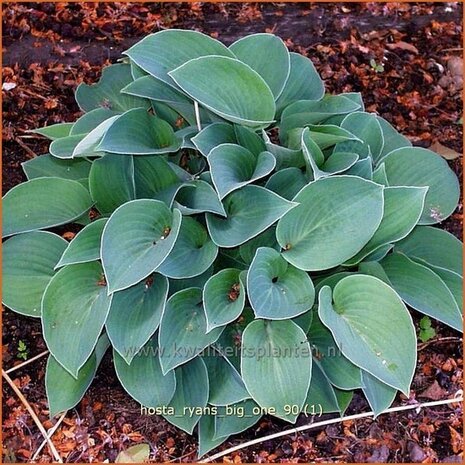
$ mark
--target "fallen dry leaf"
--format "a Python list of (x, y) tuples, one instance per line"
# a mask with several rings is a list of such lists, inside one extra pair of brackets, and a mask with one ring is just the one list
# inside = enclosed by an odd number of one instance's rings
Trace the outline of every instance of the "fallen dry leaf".
[(453, 160), (459, 158), (462, 154), (455, 151), (443, 145), (437, 141), (430, 146), (430, 150), (431, 150), (437, 153), (447, 160)]
[(394, 43), (390, 44), (386, 44), (386, 47), (391, 50), (399, 49), (402, 50), (417, 54), (419, 53), (419, 50), (413, 45), (403, 41), (401, 41)]

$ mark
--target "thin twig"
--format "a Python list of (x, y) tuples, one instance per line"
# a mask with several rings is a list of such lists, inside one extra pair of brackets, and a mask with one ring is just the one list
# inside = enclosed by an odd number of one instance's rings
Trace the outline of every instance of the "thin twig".
[[(283, 431), (252, 440), (227, 449), (203, 460), (201, 460), (197, 463), (209, 463), (228, 454), (245, 448), (250, 446), (281, 437), (311, 429), (332, 424), (374, 416), (374, 412), (370, 411), (370, 412), (352, 415), (340, 418), (335, 418), (315, 423), (309, 424)], [(435, 406), (463, 402), (463, 391), (459, 390), (453, 399), (448, 399), (440, 401), (395, 407), (386, 410), (379, 415), (401, 411), (418, 409)]]
[(49, 351), (47, 350), (29, 359), (24, 362), (14, 366), (4, 372), (8, 374), (12, 372), (20, 369), (34, 361), (41, 358), (49, 353)]
[(199, 132), (202, 130), (200, 116), (200, 112), (198, 102), (194, 100), (194, 107), (197, 126)]
[(18, 137), (17, 136), (14, 140), (33, 158), (37, 158), (39, 156), (30, 148)]
[(62, 463), (61, 458), (56, 449), (52, 441), (48, 438), (47, 433), (39, 419), (30, 405), (19, 389), (5, 371), (2, 368), (2, 375), (7, 382), (16, 394), (26, 408), (42, 434), (47, 440), (48, 445), (54, 457), (57, 462)]
[(461, 337), (455, 337), (451, 336), (449, 337), (445, 337), (433, 339), (424, 343), (418, 345), (418, 351), (420, 351), (424, 349), (430, 345), (437, 343), (450, 342), (457, 342), (461, 341)]
[(67, 411), (60, 416), (60, 417), (56, 423), (48, 432), (47, 436), (36, 451), (30, 461), (34, 461), (37, 457), (43, 448), (47, 443), (51, 439), (61, 423), (64, 419), (67, 413)]

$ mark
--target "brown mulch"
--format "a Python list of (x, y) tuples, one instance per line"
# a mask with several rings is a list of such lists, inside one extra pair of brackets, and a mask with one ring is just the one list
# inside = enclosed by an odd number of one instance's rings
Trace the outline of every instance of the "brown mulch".
[[(74, 121), (80, 114), (72, 94), (79, 82), (96, 82), (104, 64), (114, 62), (124, 50), (148, 33), (164, 28), (181, 27), (200, 30), (229, 44), (241, 36), (255, 32), (273, 32), (285, 40), (290, 49), (310, 56), (331, 92), (361, 91), (369, 111), (376, 112), (390, 121), (416, 145), (427, 147), (439, 143), (458, 152), (462, 152), (462, 5), (458, 3), (285, 4), (115, 3), (11, 3), (3, 5), (3, 82), (16, 85), (3, 93), (3, 193), (25, 179), (20, 166), (21, 162), (47, 151), (47, 142), (28, 133), (30, 129), (65, 121)], [(382, 416), (375, 422), (370, 419), (330, 426), (254, 446), (227, 457), (227, 461), (240, 462), (459, 462), (462, 451), (462, 418), (460, 409), (442, 407)], [(141, 416), (139, 405), (124, 392), (116, 378), (108, 352), (91, 388), (79, 406), (68, 414), (53, 439), (65, 462), (114, 461), (119, 451), (139, 442), (149, 442), (153, 461), (194, 461), (196, 440), (178, 430), (159, 417)], [(437, 334), (433, 343), (419, 352), (419, 362), (410, 398), (425, 401), (451, 397), (462, 385), (463, 356), (461, 344), (441, 339), (458, 335), (439, 323), (432, 322)], [(5, 462), (26, 462), (33, 454), (43, 439), (27, 412), (8, 386), (3, 386), (3, 449)], [(23, 354), (31, 358), (45, 349), (39, 321), (22, 317), (3, 310), (3, 368), (21, 363)], [(14, 372), (14, 379), (46, 427), (51, 427), (44, 388), (45, 359)], [(267, 417), (249, 431), (229, 439), (220, 449), (287, 428), (285, 423)], [(462, 238), (462, 204), (442, 226)], [(369, 409), (362, 396), (356, 395), (348, 413), (356, 413)], [(462, 158), (448, 162), (462, 180)], [(46, 463), (51, 457), (46, 447), (39, 458)], [(397, 404), (410, 401), (398, 395)], [(27, 349), (20, 350), (20, 340)]]

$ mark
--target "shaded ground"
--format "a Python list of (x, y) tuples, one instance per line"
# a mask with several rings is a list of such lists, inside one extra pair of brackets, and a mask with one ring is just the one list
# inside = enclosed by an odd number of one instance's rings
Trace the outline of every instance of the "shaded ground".
[[(3, 80), (10, 84), (3, 92), (3, 193), (24, 179), (19, 163), (47, 151), (47, 142), (25, 132), (29, 129), (64, 121), (73, 121), (80, 115), (72, 93), (80, 81), (96, 82), (103, 64), (115, 61), (123, 51), (146, 34), (161, 28), (180, 27), (201, 30), (229, 44), (243, 35), (255, 32), (274, 32), (283, 38), (291, 49), (309, 56), (322, 75), (330, 92), (362, 91), (368, 111), (375, 111), (390, 121), (416, 144), (425, 147), (439, 143), (458, 152), (462, 151), (461, 100), (462, 78), (462, 6), (454, 3), (430, 4), (201, 4), (78, 4), (27, 3), (3, 5)], [(376, 422), (369, 420), (347, 423), (284, 438), (247, 449), (226, 458), (235, 462), (334, 461), (359, 462), (376, 461), (401, 462), (460, 461), (462, 426), (461, 412), (449, 406), (380, 417)], [(137, 442), (150, 442), (155, 461), (194, 461), (196, 441), (159, 418), (141, 416), (139, 406), (120, 388), (108, 353), (97, 377), (81, 404), (68, 415), (53, 440), (66, 462), (114, 460), (119, 451)], [(458, 341), (443, 339), (457, 335), (433, 321), (437, 334), (433, 342), (419, 351), (419, 362), (410, 398), (421, 400), (448, 398), (462, 386), (462, 348)], [(22, 405), (9, 388), (3, 386), (4, 461), (27, 461), (42, 441), (42, 437)], [(3, 311), (3, 352), (4, 368), (20, 363), (24, 351), (30, 357), (45, 350), (39, 322)], [(14, 379), (46, 427), (50, 427), (44, 389), (45, 358), (13, 373)], [(286, 428), (286, 423), (266, 418), (248, 432), (230, 439), (222, 448)], [(462, 205), (443, 226), (458, 236), (462, 235)], [(363, 397), (356, 395), (348, 413), (356, 413), (369, 409)], [(461, 158), (448, 162), (462, 179)], [(46, 447), (40, 460), (50, 461)], [(409, 401), (399, 396), (396, 404)]]

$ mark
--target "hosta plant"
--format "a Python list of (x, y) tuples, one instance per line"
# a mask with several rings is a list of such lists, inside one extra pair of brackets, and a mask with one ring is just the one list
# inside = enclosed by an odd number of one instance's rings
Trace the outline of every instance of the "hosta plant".
[[(419, 312), (460, 332), (462, 325), (462, 242), (437, 226), (457, 208), (460, 183), (445, 161), (433, 151), (414, 147), (382, 117), (365, 111), (360, 93), (328, 94), (310, 59), (287, 50), (282, 40), (271, 34), (253, 34), (227, 46), (208, 36), (193, 31), (165, 30), (148, 36), (125, 52), (120, 62), (104, 69), (98, 84), (78, 86), (75, 97), (84, 114), (75, 122), (51, 125), (35, 131), (51, 140), (49, 152), (22, 164), (28, 180), (9, 191), (3, 199), (3, 303), (14, 312), (41, 319), (45, 341), (50, 351), (46, 372), (46, 386), (51, 416), (76, 406), (88, 388), (107, 349), (111, 348), (115, 371), (124, 389), (143, 406), (142, 414), (157, 413), (188, 433), (198, 432), (200, 457), (228, 438), (253, 426), (265, 413), (294, 424), (299, 414), (344, 413), (355, 390), (361, 389), (376, 415), (390, 406), (398, 390), (408, 396), (416, 362), (416, 332), (412, 317)], [(78, 232), (68, 243), (60, 234), (68, 230)]]

